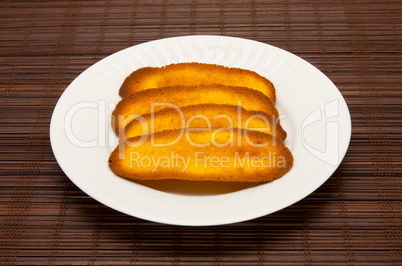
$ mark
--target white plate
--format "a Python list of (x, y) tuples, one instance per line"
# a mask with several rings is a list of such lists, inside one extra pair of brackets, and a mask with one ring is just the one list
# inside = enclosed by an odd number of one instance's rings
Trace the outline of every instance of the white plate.
[[(324, 183), (338, 167), (347, 150), (351, 134), (351, 119), (346, 103), (336, 86), (320, 71), (304, 60), (284, 50), (258, 42), (239, 38), (218, 36), (184, 36), (153, 41), (134, 46), (118, 52), (98, 62), (79, 75), (67, 88), (57, 103), (52, 117), (50, 129), (51, 144), (56, 158), (64, 172), (76, 185), (90, 196), (102, 203), (123, 213), (148, 220), (162, 223), (193, 226), (226, 224), (248, 220), (275, 212), (304, 198)], [(184, 182), (183, 187), (173, 191), (169, 185), (177, 187), (177, 183), (165, 184), (140, 183), (132, 182), (114, 175), (108, 167), (108, 157), (116, 145), (116, 138), (110, 127), (110, 116), (115, 104), (119, 101), (118, 90), (125, 77), (138, 68), (149, 66), (160, 66), (180, 62), (196, 62), (211, 63), (253, 70), (271, 80), (275, 85), (277, 92), (277, 108), (282, 116), (281, 122), (288, 135), (286, 143), (294, 155), (294, 165), (290, 172), (278, 180), (249, 187), (230, 187), (225, 191), (221, 183), (216, 190), (203, 194), (206, 185), (199, 184), (200, 192), (194, 191), (194, 184)]]

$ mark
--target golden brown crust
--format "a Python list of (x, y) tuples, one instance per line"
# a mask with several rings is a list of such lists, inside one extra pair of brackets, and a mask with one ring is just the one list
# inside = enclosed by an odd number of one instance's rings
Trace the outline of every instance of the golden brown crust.
[[(137, 180), (176, 179), (198, 181), (254, 182), (270, 181), (282, 176), (290, 170), (293, 164), (293, 156), (281, 140), (261, 132), (234, 128), (230, 129), (215, 129), (205, 132), (186, 132), (179, 138), (181, 130), (175, 130), (159, 132), (151, 135), (139, 145), (135, 146), (142, 137), (131, 138), (120, 144), (112, 153), (109, 159), (109, 168), (117, 175), (127, 178)], [(177, 139), (171, 146), (161, 147), (156, 147), (155, 144), (166, 144)], [(193, 144), (209, 144), (206, 146), (199, 146)], [(266, 143), (264, 147), (255, 147)]]
[(179, 109), (173, 108), (168, 108), (152, 113), (144, 114), (141, 120), (136, 119), (130, 122), (120, 134), (120, 138), (130, 138), (142, 135), (148, 135), (156, 132), (184, 128), (206, 128), (217, 127), (221, 128), (230, 127), (243, 128), (268, 133), (285, 141), (286, 133), (282, 128), (275, 113), (268, 114), (260, 111), (249, 111), (239, 106), (218, 104), (201, 104), (185, 106)]
[(185, 86), (177, 86), (160, 88), (156, 89), (139, 91), (124, 98), (118, 103), (113, 113), (112, 120), (112, 124), (116, 133), (120, 132), (127, 124), (137, 117), (148, 113), (152, 113), (173, 106), (163, 105), (154, 106), (157, 103), (165, 103), (172, 104), (180, 108), (191, 105), (210, 103), (217, 104), (240, 105), (246, 110), (257, 111), (261, 111), (274, 116), (276, 119), (278, 116), (278, 112), (274, 104), (270, 99), (260, 92), (248, 88), (219, 85), (213, 85)]
[(220, 84), (228, 86), (232, 86), (245, 87), (259, 91), (275, 102), (276, 97), (274, 85), (269, 80), (253, 71), (237, 68), (230, 68), (225, 66), (212, 64), (198, 63), (193, 62), (191, 63), (182, 63), (172, 64), (161, 67), (144, 67), (133, 72), (126, 78), (121, 87), (119, 92), (120, 96), (125, 97), (139, 91), (162, 87), (182, 85), (191, 86), (216, 84)]

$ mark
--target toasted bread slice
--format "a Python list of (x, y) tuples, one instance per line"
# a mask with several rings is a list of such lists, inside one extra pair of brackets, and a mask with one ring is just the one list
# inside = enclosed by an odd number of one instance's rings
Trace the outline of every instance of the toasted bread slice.
[(147, 67), (141, 68), (135, 71), (128, 76), (123, 83), (119, 92), (120, 96), (125, 97), (136, 92), (153, 88), (182, 85), (191, 86), (214, 84), (221, 84), (229, 86), (247, 87), (262, 92), (275, 103), (275, 89), (272, 82), (253, 71), (237, 68), (231, 68), (219, 65), (200, 63), (178, 63), (160, 67)]
[(290, 170), (293, 164), (293, 157), (289, 150), (282, 141), (268, 134), (255, 131), (233, 128), (229, 129), (212, 129), (208, 131), (189, 131), (175, 130), (158, 132), (151, 135), (132, 138), (122, 142), (112, 153), (109, 159), (109, 167), (115, 174), (129, 179), (140, 180), (171, 179), (176, 179), (196, 181), (256, 182), (270, 181), (282, 176)]
[(190, 105), (209, 103), (219, 104), (238, 105), (247, 110), (257, 111), (261, 111), (278, 117), (278, 112), (270, 99), (260, 92), (243, 87), (236, 87), (220, 85), (200, 85), (198, 86), (181, 86), (167, 87), (149, 90), (140, 91), (123, 98), (117, 105), (112, 116), (112, 123), (116, 133), (120, 132), (129, 122), (137, 117), (148, 113), (152, 113), (170, 107), (184, 107)]
[(206, 128), (217, 127), (215, 128), (233, 127), (253, 130), (268, 133), (282, 140), (286, 139), (286, 133), (282, 128), (276, 116), (276, 112), (269, 114), (259, 111), (248, 111), (239, 106), (216, 104), (201, 104), (197, 105), (190, 105), (179, 109), (173, 108), (169, 108), (158, 111), (154, 113), (150, 113), (143, 115), (141, 120), (135, 119), (129, 123), (121, 133), (119, 138), (130, 138), (143, 135), (148, 135), (156, 132), (184, 128)]

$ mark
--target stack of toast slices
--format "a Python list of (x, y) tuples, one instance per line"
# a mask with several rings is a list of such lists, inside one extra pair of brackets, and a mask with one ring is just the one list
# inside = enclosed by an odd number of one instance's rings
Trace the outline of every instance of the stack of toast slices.
[(278, 111), (275, 106), (276, 97), (274, 85), (269, 80), (253, 71), (205, 63), (178, 63), (160, 67), (146, 67), (136, 70), (127, 77), (120, 88), (119, 94), (123, 99), (117, 104), (112, 116), (112, 126), (120, 141), (118, 146), (109, 157), (109, 167), (117, 175), (125, 178), (137, 180), (150, 180), (173, 179), (196, 181), (253, 182), (271, 181), (284, 175), (293, 167), (293, 157), (290, 151), (284, 144), (287, 134), (281, 126)]

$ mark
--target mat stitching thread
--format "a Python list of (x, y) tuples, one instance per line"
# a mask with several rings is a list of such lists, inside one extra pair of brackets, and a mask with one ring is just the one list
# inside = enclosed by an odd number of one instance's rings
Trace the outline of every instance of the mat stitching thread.
[(368, 50), (368, 46), (365, 28), (362, 23), (357, 17), (360, 13), (357, 1), (344, 0), (345, 5), (350, 7), (351, 11), (346, 11), (349, 20), (348, 25), (354, 32), (352, 36), (360, 36), (351, 39), (352, 45), (355, 55), (355, 62), (359, 79), (360, 88), (359, 88), (363, 103), (363, 111), (365, 115), (365, 123), (368, 130), (369, 140), (371, 144), (373, 166), (380, 198), (380, 206), (384, 214), (384, 221), (386, 225), (386, 235), (389, 241), (390, 252), (390, 256), (393, 265), (399, 265), (401, 258), (398, 247), (396, 243), (401, 239), (400, 225), (399, 218), (393, 213), (400, 209), (399, 203), (394, 196), (397, 196), (398, 192), (394, 193), (388, 191), (387, 186), (392, 190), (392, 184), (396, 184), (396, 180), (389, 149), (390, 141), (384, 128), (384, 119), (382, 107), (378, 93), (376, 93), (377, 85), (376, 81), (372, 78), (374, 74), (373, 68)]
[(164, 38), (165, 36), (166, 20), (166, 16), (167, 0), (162, 0), (161, 15), (161, 20), (160, 27), (159, 38)]
[(51, 250), (49, 257), (48, 265), (54, 265), (56, 260), (56, 257), (60, 242), (60, 236), (64, 222), (64, 218), (67, 212), (67, 206), (71, 191), (71, 184), (68, 180), (68, 182), (66, 182), (60, 209), (59, 214), (57, 218), (56, 228), (54, 234), (53, 233), (53, 238)]
[[(6, 82), (6, 86), (4, 90), (4, 95), (0, 98), (2, 98), (2, 102), (0, 104), (0, 121), (2, 120), (4, 111), (8, 104), (10, 90), (11, 90), (14, 84), (17, 75), (19, 70), (19, 66), (21, 63), (23, 53), (26, 48), (28, 43), (28, 39), (30, 38), (31, 34), (31, 30), (33, 26), (39, 1), (35, 1), (34, 5), (28, 17), (28, 22), (26, 26), (24, 26), (25, 30), (26, 30), (17, 51), (17, 56), (13, 65), (11, 69), (11, 74), (8, 78)], [(1, 26), (4, 15), (2, 14), (6, 13), (10, 5), (9, 4), (10, 1), (6, 1), (3, 6), (3, 9), (0, 13), (0, 28)]]
[(102, 15), (100, 31), (100, 34), (95, 51), (95, 60), (97, 60), (100, 58), (103, 47), (104, 39), (105, 39), (106, 27), (106, 22), (108, 19), (108, 15), (110, 11), (111, 5), (111, 0), (107, 0), (105, 5), (104, 8)]
[(257, 13), (256, 15), (256, 0), (252, 0), (251, 3), (251, 22), (252, 32), (252, 36), (254, 40), (257, 40), (258, 34)]
[(265, 263), (265, 223), (263, 218), (261, 218), (258, 220), (257, 229), (257, 236), (258, 260), (258, 265), (264, 265)]
[(141, 220), (134, 218), (134, 224), (133, 222), (134, 229), (132, 235), (133, 246), (132, 251), (131, 259), (129, 263), (130, 265), (135, 264), (137, 264), (138, 260), (139, 249), (140, 245), (139, 243), (140, 233), (140, 227), (142, 224)]
[(129, 36), (128, 41), (129, 39), (129, 46), (134, 45), (136, 33), (136, 30), (135, 26), (137, 19), (137, 12), (139, 1), (140, 0), (136, 0), (133, 2), (133, 6), (131, 10), (131, 14), (130, 29)]
[(219, 22), (220, 34), (222, 35), (226, 35), (226, 30), (224, 22), (225, 8), (225, 0), (221, 0), (220, 2), (219, 9)]
[(392, 33), (394, 37), (395, 46), (398, 57), (398, 62), (399, 68), (402, 72), (402, 44), (400, 38), (399, 39), (398, 34), (397, 27), (395, 26), (395, 22), (392, 14), (389, 0), (386, 0), (386, 7), (388, 15), (387, 17), (392, 28)]
[(322, 62), (321, 69), (324, 73), (327, 72), (327, 55), (324, 43), (322, 37), (323, 39), (323, 32), (321, 18), (319, 11), (319, 7), (320, 3), (319, 1), (310, 0), (310, 1), (313, 5), (314, 10), (313, 12), (315, 17), (315, 21), (317, 25), (319, 38), (318, 42), (319, 46), (320, 54), (320, 61)]
[(285, 30), (286, 36), (286, 43), (288, 47), (288, 49), (286, 50), (292, 51), (294, 50), (293, 47), (292, 32), (293, 33), (292, 29), (290, 16), (289, 9), (289, 5), (288, 0), (284, 0), (283, 2), (284, 6), (285, 24), (286, 32)]
[(92, 245), (90, 257), (88, 264), (89, 265), (94, 265), (96, 260), (99, 248), (100, 242), (99, 243), (100, 235), (103, 223), (103, 214), (102, 216), (103, 211), (103, 207), (101, 203), (97, 203), (96, 216), (95, 230), (94, 231), (92, 241)]
[[(30, 197), (33, 193), (32, 180), (24, 180), (19, 177), (26, 171), (21, 168), (15, 185), (12, 191), (12, 197), (7, 207), (8, 210), (2, 228), (0, 231), (0, 246), (7, 247), (7, 248), (2, 249), (3, 253), (0, 257), (2, 259), (1, 263), (2, 265), (13, 264), (15, 257), (18, 252), (17, 248), (24, 230), (22, 229), (27, 223), (25, 215), (30, 211), (26, 207), (30, 202)], [(7, 85), (2, 103), (0, 107), (0, 119), (2, 118), (2, 114), (8, 101), (9, 91), (14, 83), (18, 67), (21, 61), (21, 57), (25, 48), (26, 48), (32, 26), (36, 17), (36, 13), (39, 1), (35, 1), (34, 5), (28, 17), (28, 22), (25, 28), (28, 30), (25, 33), (18, 51), (17, 58), (13, 66), (11, 78), (7, 81)], [(9, 1), (4, 3), (2, 12), (1, 19), (9, 7)], [(25, 159), (32, 157), (25, 153), (24, 158)], [(30, 165), (33, 163), (25, 161), (25, 165)], [(26, 189), (29, 193), (25, 191)]]
[(212, 265), (215, 266), (219, 266), (220, 264), (220, 258), (221, 240), (221, 230), (219, 226), (215, 226), (214, 229), (214, 238), (213, 255), (214, 259)]
[[(347, 212), (347, 208), (345, 202), (345, 196), (342, 189), (342, 184), (343, 176), (341, 170), (338, 169), (336, 173), (337, 178), (335, 182), (337, 188), (339, 200), (339, 204), (341, 215), (342, 227), (346, 252), (347, 261), (347, 265), (353, 265), (354, 252), (352, 248), (351, 241), (350, 226), (346, 216)], [(314, 9), (315, 22), (316, 22), (318, 30), (318, 35), (320, 36), (319, 40), (320, 60), (322, 63), (321, 69), (325, 74), (327, 71), (327, 56), (325, 47), (324, 43), (322, 39), (323, 35), (323, 32), (321, 18), (319, 11), (319, 7), (320, 3), (319, 1), (310, 0), (313, 5)]]
[(302, 227), (303, 245), (305, 263), (303, 264), (308, 265), (312, 264), (311, 263), (311, 253), (310, 236), (310, 232), (307, 220), (308, 220), (308, 218), (306, 208), (306, 199), (304, 199), (304, 200), (300, 202), (301, 208)]
[[(93, 234), (91, 253), (89, 261), (89, 265), (94, 265), (97, 257), (98, 252), (100, 235), (102, 230), (103, 218), (103, 209), (101, 203), (97, 203), (96, 218), (95, 230)], [(107, 0), (104, 6), (104, 10), (103, 10), (101, 22), (99, 39), (98, 39), (95, 51), (95, 56), (94, 60), (97, 61), (101, 56), (101, 54), (105, 37), (107, 20), (108, 20), (108, 15), (110, 11), (111, 7), (111, 0)]]
[(352, 248), (351, 241), (350, 226), (347, 219), (347, 208), (345, 202), (345, 197), (342, 189), (343, 189), (342, 185), (343, 175), (339, 168), (335, 175), (337, 178), (335, 182), (336, 187), (338, 192), (339, 202), (339, 206), (341, 214), (341, 220), (343, 233), (346, 252), (347, 260), (347, 265), (352, 265), (354, 264), (353, 260), (354, 252)]
[(197, 0), (192, 0), (191, 2), (190, 25), (190, 29), (191, 35), (195, 35), (196, 33), (196, 12)]
[(2, 9), (0, 12), (0, 29), (3, 25), (3, 21), (5, 16), (4, 14), (6, 14), (10, 6), (11, 0), (7, 0), (3, 2)]
[[(301, 202), (301, 215), (303, 220), (302, 225), (303, 247), (303, 255), (305, 260), (305, 264), (308, 265), (311, 263), (311, 253), (310, 238), (310, 234), (309, 229), (307, 223), (306, 211), (305, 200)], [(291, 24), (291, 16), (289, 10), (289, 4), (288, 0), (284, 0), (283, 2), (284, 14), (286, 33), (286, 40), (287, 50), (291, 52), (294, 50), (293, 43), (293, 37), (292, 39), (293, 32)]]
[[(55, 97), (58, 93), (56, 88), (62, 85), (67, 63), (68, 59), (68, 56), (72, 49), (72, 45), (76, 35), (77, 27), (82, 1), (70, 1), (66, 8), (60, 33), (56, 46), (56, 52), (52, 60), (48, 77), (46, 80), (46, 89), (43, 103), (46, 105), (52, 105), (55, 100)], [(60, 205), (60, 209), (54, 233), (53, 232), (52, 246), (50, 250), (48, 265), (54, 265), (55, 263), (60, 241), (60, 236), (64, 223), (64, 218), (67, 212), (68, 200), (70, 196), (71, 184), (69, 180), (66, 180), (65, 187), (62, 200)], [(51, 112), (48, 115), (50, 120)]]
[(174, 248), (173, 261), (172, 265), (178, 265), (180, 262), (180, 258), (181, 240), (181, 231), (180, 227), (175, 227), (174, 234)]
[[(375, 145), (372, 145), (377, 153), (382, 155), (377, 158), (373, 163), (375, 166), (376, 175), (386, 177), (378, 180), (379, 184), (386, 186), (388, 181), (391, 190), (396, 183), (395, 174), (393, 171), (393, 165), (391, 162), (392, 159), (389, 150), (385, 147), (391, 145), (389, 138), (386, 137), (386, 130), (384, 129), (385, 123), (382, 109), (383, 107), (374, 89), (378, 86), (375, 80), (366, 78), (374, 75), (371, 64), (368, 62), (362, 62), (363, 69), (359, 72), (361, 75), (359, 81), (366, 86), (363, 88), (372, 88), (372, 90), (363, 90), (367, 97), (371, 97), (373, 101), (373, 105), (364, 106), (366, 112), (371, 114), (368, 118), (368, 124), (373, 127), (368, 130), (374, 134), (370, 139)], [(399, 199), (398, 195), (398, 191), (394, 194), (386, 189), (379, 192), (383, 193), (385, 199), (390, 204), (394, 204), (398, 205), (399, 202), (394, 198)], [(368, 51), (368, 46), (366, 40), (363, 44), (363, 51)], [(363, 26), (359, 24), (362, 35), (365, 36), (365, 30)], [(361, 58), (365, 58), (369, 54), (360, 53)], [(364, 79), (363, 76), (367, 76)], [(384, 135), (384, 137), (380, 136)]]
[[(396, 181), (391, 160), (392, 159), (389, 154), (389, 150), (387, 151), (386, 147), (390, 145), (390, 141), (386, 137), (386, 133), (384, 129), (384, 118), (382, 114), (382, 106), (378, 96), (372, 91), (363, 90), (363, 95), (366, 94), (366, 97), (371, 97), (373, 102), (371, 106), (365, 106), (364, 111), (370, 115), (367, 119), (366, 124), (370, 126), (369, 130), (369, 141), (374, 144), (371, 145), (373, 152), (376, 156), (373, 156), (374, 173), (377, 178), (376, 182), (379, 188), (380, 204), (384, 212), (390, 211), (389, 217), (385, 215), (384, 219), (388, 226), (386, 231), (388, 239), (390, 239), (391, 251), (390, 255), (395, 258), (396, 261), (400, 262), (400, 257), (397, 246), (392, 247), (395, 241), (393, 240), (401, 239), (400, 229), (396, 226), (392, 226), (392, 224), (400, 225), (399, 218), (393, 215), (393, 210), (399, 210), (398, 205), (398, 192), (394, 193), (388, 191), (387, 186), (391, 191)], [(377, 84), (374, 80), (365, 78), (365, 76), (370, 77), (374, 76), (374, 71), (372, 71), (372, 67), (369, 62), (362, 62), (362, 66), (366, 68), (358, 72), (361, 76), (359, 81), (365, 85), (364, 88), (376, 89)], [(363, 43), (363, 51), (367, 51), (367, 43)], [(360, 57), (364, 58), (366, 54), (360, 53)], [(359, 29), (364, 33), (364, 29), (362, 25)]]

